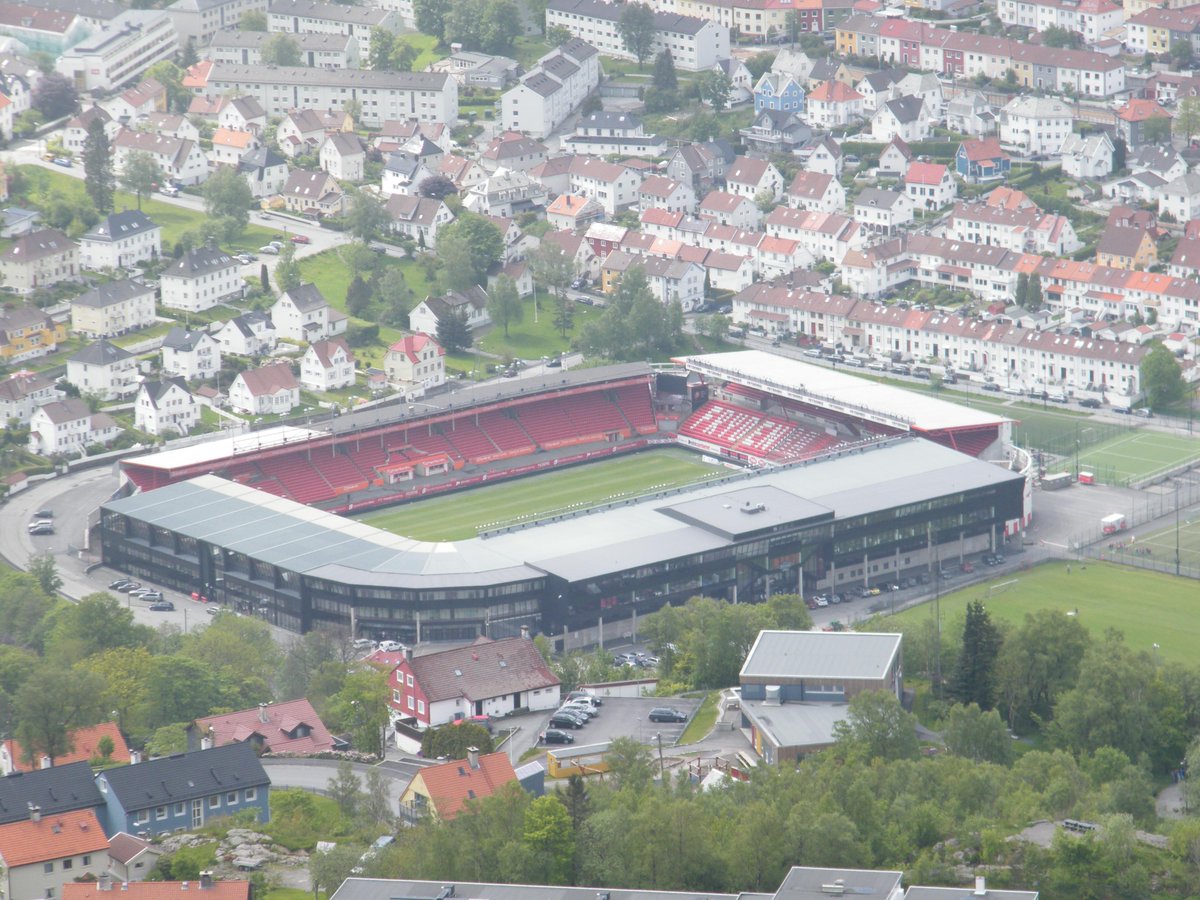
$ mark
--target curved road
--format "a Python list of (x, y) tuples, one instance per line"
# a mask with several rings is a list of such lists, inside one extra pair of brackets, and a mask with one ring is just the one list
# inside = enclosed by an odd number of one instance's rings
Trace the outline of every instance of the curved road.
[[(330, 781), (336, 776), (339, 763), (333, 760), (264, 759), (262, 761), (274, 788), (298, 788), (324, 794)], [(394, 811), (398, 811), (400, 798), (412, 777), (385, 765), (373, 767), (365, 764), (352, 764), (352, 768), (365, 785), (365, 774), (374, 768), (385, 776), (388, 789), (389, 807)]]

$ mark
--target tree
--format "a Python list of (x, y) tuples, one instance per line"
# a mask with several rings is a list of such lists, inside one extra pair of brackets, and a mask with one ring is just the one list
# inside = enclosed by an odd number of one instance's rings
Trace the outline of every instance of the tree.
[(1010, 761), (1012, 754), (1012, 742), (997, 710), (982, 711), (976, 703), (964, 705), (957, 704), (951, 707), (942, 733), (949, 753), (970, 759), (975, 762), (989, 762), (1005, 765)]
[(878, 690), (859, 693), (850, 700), (846, 719), (835, 724), (834, 731), (838, 747), (851, 753), (860, 753), (867, 759), (910, 759), (918, 756), (919, 744), (916, 733), (916, 718), (902, 708), (895, 695), (889, 691)]
[(152, 78), (163, 84), (167, 91), (169, 108), (178, 114), (185, 114), (192, 98), (191, 91), (183, 86), (184, 70), (169, 60), (161, 60), (147, 69), (145, 77)]
[(52, 761), (73, 750), (70, 731), (99, 721), (100, 710), (99, 701), (102, 686), (94, 675), (74, 670), (56, 662), (42, 664), (31, 673), (14, 697), (13, 710), (16, 723), (15, 735), (32, 765), (44, 755)]
[(194, 37), (190, 36), (186, 40), (180, 54), (180, 66), (185, 70), (196, 64), (199, 60)]
[(115, 184), (111, 146), (103, 122), (96, 118), (89, 126), (83, 149), (83, 162), (86, 190), (97, 210), (104, 214), (113, 208), (113, 196)]
[(576, 309), (574, 303), (570, 297), (564, 295), (556, 298), (552, 323), (562, 337), (566, 338), (568, 334), (573, 328)]
[(1029, 298), (1029, 293), (1030, 279), (1027, 273), (1022, 272), (1018, 276), (1014, 299), (1015, 303), (1021, 307), (1025, 307)]
[(506, 54), (511, 53), (515, 39), (521, 34), (521, 15), (512, 0), (488, 0), (485, 7), (481, 40), (481, 45), (484, 52), (492, 54)]
[(1035, 311), (1040, 310), (1043, 304), (1043, 293), (1040, 276), (1035, 274), (1030, 277), (1029, 284), (1029, 291), (1025, 308), (1031, 311)]
[(248, 183), (235, 167), (221, 166), (216, 169), (205, 182), (202, 189), (206, 213), (219, 223), (219, 230), (225, 243), (232, 243), (241, 237), (249, 220), (249, 212), (254, 203), (254, 198)]
[(72, 81), (58, 72), (50, 72), (42, 77), (33, 91), (32, 105), (43, 116), (45, 121), (52, 121), (75, 112), (78, 106), (78, 94)]
[(1192, 46), (1190, 40), (1185, 39), (1172, 42), (1169, 49), (1169, 53), (1171, 60), (1172, 68), (1177, 70), (1186, 67), (1190, 64), (1192, 57)]
[(370, 51), (368, 57), (368, 67), (374, 70), (383, 71), (391, 69), (393, 65), (392, 59), (396, 48), (396, 35), (391, 30), (377, 26), (371, 29), (370, 38)]
[(355, 749), (362, 752), (379, 756), (383, 754), (382, 735), (388, 719), (388, 699), (390, 695), (387, 673), (369, 667), (351, 671), (346, 676), (339, 691), (331, 698), (325, 711), (326, 720), (335, 731), (350, 731)]
[(530, 256), (531, 271), (536, 282), (549, 292), (562, 297), (574, 277), (574, 262), (556, 242), (544, 240)]
[(101, 765), (105, 765), (110, 761), (115, 750), (115, 744), (112, 738), (106, 734), (101, 737), (96, 746), (97, 756), (97, 760)]
[(445, 35), (445, 20), (451, 4), (448, 0), (414, 0), (413, 5), (414, 14), (417, 30), (424, 34), (432, 36), (442, 40)]
[(120, 180), (122, 188), (136, 195), (139, 212), (143, 196), (148, 195), (153, 191), (155, 186), (163, 182), (163, 172), (154, 157), (143, 151), (132, 151), (126, 157)]
[(349, 207), (346, 214), (346, 230), (364, 244), (373, 239), (388, 223), (389, 219), (382, 203), (374, 194), (360, 189), (351, 189), (349, 199)]
[(334, 800), (342, 814), (349, 819), (354, 819), (363, 796), (361, 781), (354, 771), (351, 763), (347, 760), (343, 760), (337, 765), (336, 775), (328, 781), (326, 791), (327, 795)]
[(448, 352), (455, 352), (468, 349), (473, 344), (473, 337), (464, 312), (460, 310), (453, 313), (439, 317), (436, 332), (437, 342)]
[(575, 841), (568, 811), (557, 796), (551, 794), (535, 798), (525, 810), (522, 840), (531, 857), (532, 882), (539, 884), (568, 884), (573, 868)]
[(100, 652), (121, 648), (149, 647), (154, 642), (155, 632), (148, 626), (136, 624), (132, 610), (107, 593), (94, 593), (85, 597), (76, 604), (60, 606), (52, 615), (50, 629), (47, 639), (47, 651), (59, 658), (79, 660)]
[(1060, 26), (1052, 26), (1041, 31), (1042, 41), (1045, 46), (1052, 48), (1075, 48), (1079, 47), (1082, 39), (1080, 34)]
[(1194, 95), (1183, 98), (1179, 103), (1175, 119), (1175, 131), (1184, 135), (1185, 141), (1190, 143), (1194, 135), (1200, 131), (1200, 97)]
[(664, 49), (655, 57), (652, 79), (654, 86), (661, 91), (674, 92), (678, 89), (677, 75), (672, 55), (669, 49)]
[(201, 661), (177, 655), (152, 657), (148, 667), (147, 682), (154, 688), (147, 692), (141, 712), (144, 728), (152, 730), (168, 724), (190, 721), (207, 715), (222, 704), (224, 693), (217, 672)]
[(380, 318), (384, 323), (397, 327), (408, 327), (408, 314), (413, 304), (414, 296), (402, 270), (397, 267), (388, 267), (379, 278), (377, 288), (379, 301), (382, 308)]
[(561, 786), (557, 789), (557, 793), (567, 811), (571, 821), (572, 830), (577, 834), (581, 831), (584, 823), (591, 813), (592, 809), (590, 797), (586, 783), (581, 775), (576, 774), (568, 777), (565, 791)]
[(474, 747), (482, 754), (491, 753), (494, 747), (492, 737), (484, 726), (470, 722), (464, 722), (459, 724), (450, 724), (426, 730), (422, 737), (422, 755), (426, 758), (466, 759), (470, 748)]
[(625, 5), (621, 12), (618, 22), (618, 29), (627, 50), (634, 55), (640, 70), (651, 52), (657, 32), (657, 27), (654, 10), (650, 5), (640, 2), (630, 2)]
[(392, 58), (392, 68), (397, 71), (405, 72), (412, 71), (420, 52), (413, 44), (406, 42), (398, 43)]
[(1075, 685), (1082, 659), (1090, 641), (1087, 631), (1076, 617), (1068, 617), (1055, 610), (1046, 609), (1027, 614), (1021, 626), (1004, 641), (997, 659), (995, 671), (997, 701), (1006, 711), (1009, 727), (1014, 729), (1050, 720), (1059, 695)]
[(28, 573), (33, 577), (44, 594), (49, 597), (55, 596), (63, 585), (63, 581), (57, 570), (57, 565), (53, 554), (47, 552), (31, 558), (28, 565)]
[(445, 257), (445, 241), (449, 238), (453, 244), (455, 239), (461, 237), (469, 258), (469, 275), (472, 284), (485, 284), (487, 274), (492, 265), (500, 260), (504, 252), (504, 239), (499, 229), (486, 219), (473, 213), (463, 213), (460, 217), (439, 232), (438, 246), (439, 256)]
[(546, 41), (549, 46), (554, 47), (558, 47), (570, 40), (572, 36), (570, 31), (562, 26), (555, 25), (546, 30)]
[(238, 23), (238, 29), (243, 31), (260, 32), (267, 32), (268, 25), (265, 13), (258, 10), (249, 10), (242, 15)]
[(369, 286), (360, 275), (356, 274), (347, 289), (346, 300), (346, 311), (351, 315), (362, 319), (367, 312), (372, 298), (372, 293)]
[(393, 811), (391, 807), (389, 778), (378, 768), (372, 766), (366, 774), (364, 782), (364, 795), (360, 803), (361, 819), (372, 827), (379, 825), (390, 826), (393, 820)]
[(188, 723), (178, 722), (162, 726), (156, 729), (146, 742), (145, 749), (149, 755), (157, 757), (166, 756), (187, 751), (188, 747)]
[(706, 73), (699, 80), (698, 89), (700, 98), (707, 103), (717, 112), (725, 110), (729, 105), (733, 86), (729, 75), (723, 70), (714, 70)]
[(608, 765), (608, 774), (617, 790), (631, 789), (634, 793), (643, 791), (651, 785), (655, 776), (655, 768), (650, 749), (644, 744), (632, 738), (621, 736), (612, 740), (605, 758)]
[(1169, 116), (1163, 115), (1145, 120), (1142, 125), (1142, 134), (1143, 142), (1149, 144), (1162, 144), (1167, 143), (1171, 140), (1172, 130), (1172, 121)]
[(339, 843), (327, 849), (313, 852), (310, 856), (309, 866), (314, 892), (319, 891), (330, 897), (352, 873), (359, 864), (362, 856), (366, 849), (360, 845), (349, 843)]
[(451, 179), (443, 175), (434, 175), (425, 179), (419, 184), (418, 189), (420, 196), (433, 199), (442, 200), (448, 196), (458, 194), (458, 188)]
[(263, 44), (261, 50), (261, 61), (263, 65), (288, 66), (301, 66), (303, 61), (299, 46), (291, 36), (285, 33), (277, 33), (268, 38)]
[(223, 691), (225, 704), (235, 709), (246, 708), (271, 699), (271, 686), (279, 667), (282, 655), (278, 645), (272, 638), (270, 626), (259, 618), (223, 615), (216, 617), (205, 629), (185, 635), (181, 651), (182, 655), (201, 662), (218, 677)]
[(260, 283), (263, 294), (269, 294), (270, 292), (269, 268), (265, 262), (260, 264)]
[(1141, 384), (1151, 408), (1165, 407), (1183, 398), (1186, 388), (1182, 374), (1182, 369), (1175, 355), (1160, 342), (1155, 342), (1142, 361), (1140, 367)]
[(489, 314), (493, 322), (504, 329), (505, 337), (509, 338), (509, 325), (521, 322), (523, 317), (523, 305), (516, 285), (512, 278), (506, 275), (500, 275), (496, 280), (493, 288), (489, 297), (488, 308)]
[(1002, 637), (981, 601), (976, 600), (968, 604), (963, 632), (962, 645), (950, 683), (950, 694), (962, 703), (975, 703), (982, 709), (989, 709), (993, 706), (994, 690), (994, 667), (1002, 642)]
[(438, 242), (438, 254), (440, 265), (439, 283), (447, 291), (464, 292), (479, 285), (479, 277), (476, 273), (475, 263), (476, 259), (476, 251), (471, 245), (469, 236), (461, 233), (442, 234)]
[(289, 242), (285, 242), (284, 246), (279, 255), (279, 259), (276, 265), (274, 274), (276, 287), (281, 292), (291, 291), (299, 287), (302, 282), (299, 264), (295, 259), (295, 246)]

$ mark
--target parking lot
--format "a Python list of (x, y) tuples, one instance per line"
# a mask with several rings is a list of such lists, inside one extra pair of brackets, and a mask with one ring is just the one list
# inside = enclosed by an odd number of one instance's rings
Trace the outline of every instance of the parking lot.
[[(593, 744), (609, 741), (618, 737), (630, 737), (644, 744), (657, 746), (657, 736), (661, 734), (663, 747), (667, 748), (675, 745), (686, 727), (687, 723), (651, 722), (648, 717), (651, 710), (657, 707), (671, 707), (687, 714), (689, 720), (701, 704), (701, 699), (665, 698), (652, 697), (638, 698), (608, 697), (604, 699), (598, 716), (592, 719), (581, 729), (575, 730), (561, 729), (574, 736), (576, 744)], [(547, 713), (541, 718), (539, 732), (546, 728), (551, 713)]]

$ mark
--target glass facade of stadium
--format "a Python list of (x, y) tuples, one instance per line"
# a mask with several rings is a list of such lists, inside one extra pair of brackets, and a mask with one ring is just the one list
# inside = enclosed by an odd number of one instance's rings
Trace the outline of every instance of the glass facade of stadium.
[[(243, 549), (237, 540), (205, 539), (198, 528), (182, 527), (164, 513), (139, 510), (139, 497), (154, 498), (181, 486), (170, 486), (105, 505), (100, 523), (104, 564), (185, 593), (200, 592), (215, 602), (297, 632), (327, 626), (352, 627), (354, 634), (409, 642), (470, 640), (479, 635), (510, 637), (524, 628), (547, 634), (568, 649), (627, 634), (636, 617), (699, 594), (751, 602), (771, 593), (815, 593), (889, 581), (959, 563), (971, 554), (999, 550), (1023, 516), (1024, 479), (1015, 473), (910, 439), (907, 454), (952, 455), (942, 468), (971, 466), (969, 477), (948, 477), (935, 464), (927, 474), (911, 468), (919, 484), (891, 490), (871, 483), (869, 472), (891, 461), (887, 452), (873, 451), (859, 457), (864, 484), (837, 493), (838, 507), (824, 497), (811, 503), (795, 491), (782, 495), (768, 513), (756, 516), (743, 496), (766, 489), (753, 480), (636, 504), (634, 508), (574, 517), (472, 545), (502, 552), (512, 564), (455, 568), (443, 565), (440, 571), (377, 572), (336, 561), (281, 565), (264, 554)], [(636, 519), (619, 516), (653, 517), (660, 513), (675, 520), (673, 530), (622, 545)], [(594, 552), (554, 553), (558, 529), (588, 530)], [(314, 512), (297, 505), (285, 525)], [(707, 496), (708, 507), (695, 510), (697, 492)], [(320, 534), (311, 538), (315, 555), (321, 553)], [(809, 478), (820, 480), (817, 463)]]

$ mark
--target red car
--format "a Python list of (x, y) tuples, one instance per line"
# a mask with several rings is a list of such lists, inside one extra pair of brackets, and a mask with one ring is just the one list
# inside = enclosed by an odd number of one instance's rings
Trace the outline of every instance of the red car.
[(290, 237), (291, 242), (298, 244), (307, 244), (311, 243), (310, 238), (304, 235), (297, 234)]

